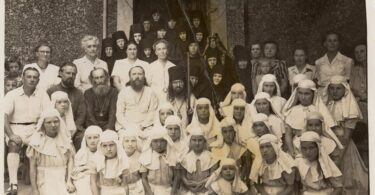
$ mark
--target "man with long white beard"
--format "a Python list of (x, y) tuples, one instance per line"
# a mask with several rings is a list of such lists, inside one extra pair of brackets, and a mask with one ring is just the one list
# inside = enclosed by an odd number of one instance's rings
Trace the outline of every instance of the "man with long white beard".
[(133, 66), (129, 71), (129, 77), (130, 79), (125, 88), (121, 89), (117, 101), (116, 119), (115, 130), (124, 129), (128, 124), (132, 123), (140, 126), (140, 130), (144, 130), (153, 125), (154, 115), (158, 106), (158, 99), (156, 95), (153, 91), (148, 85), (145, 76), (145, 70), (140, 66)]
[(89, 78), (91, 83), (92, 83), (92, 87), (85, 91), (84, 95), (87, 108), (87, 112), (86, 125), (88, 126), (95, 125), (100, 126), (104, 130), (108, 129), (115, 130), (116, 112), (116, 107), (117, 97), (118, 93), (117, 90), (109, 85), (109, 75), (107, 71), (103, 68), (99, 68), (91, 71)]

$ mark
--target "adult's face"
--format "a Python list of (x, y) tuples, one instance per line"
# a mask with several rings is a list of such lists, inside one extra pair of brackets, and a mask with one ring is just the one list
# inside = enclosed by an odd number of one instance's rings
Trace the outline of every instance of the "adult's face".
[(317, 144), (314, 142), (305, 141), (301, 141), (301, 152), (304, 158), (305, 158), (311, 162), (312, 162), (318, 159), (319, 150)]
[(167, 117), (172, 115), (174, 114), (172, 110), (168, 109), (161, 109), (159, 112), (159, 119), (161, 124), (164, 125), (165, 121)]
[(108, 57), (112, 57), (113, 53), (113, 48), (111, 47), (106, 47), (105, 50), (105, 55)]
[(217, 45), (215, 39), (210, 39), (209, 42), (209, 46), (212, 48), (216, 48)]
[(223, 75), (218, 73), (214, 73), (213, 76), (213, 84), (215, 85), (219, 85), (223, 78)]
[(334, 52), (338, 51), (339, 47), (339, 38), (337, 34), (330, 34), (326, 36), (326, 41), (325, 39), (324, 46), (326, 47), (327, 51)]
[(158, 59), (165, 60), (167, 59), (168, 52), (167, 47), (168, 46), (164, 43), (158, 43), (155, 47), (155, 54), (157, 55)]
[(168, 134), (174, 142), (180, 139), (181, 134), (181, 130), (179, 126), (177, 125), (167, 125), (166, 127)]
[(43, 126), (45, 130), (45, 134), (49, 137), (53, 138), (57, 136), (60, 129), (60, 121), (58, 117), (54, 116), (52, 117), (47, 117), (44, 119)]
[(48, 62), (50, 61), (51, 53), (51, 48), (47, 46), (40, 46), (36, 52), (36, 56), (38, 61)]
[(167, 141), (165, 139), (161, 138), (159, 139), (155, 139), (151, 141), (151, 148), (158, 153), (163, 153), (167, 148)]
[(161, 30), (157, 30), (157, 38), (161, 39), (165, 38), (166, 34), (166, 30), (164, 29), (159, 29)]
[(17, 81), (15, 80), (6, 80), (4, 85), (5, 91), (5, 93), (9, 92), (9, 91), (14, 89), (17, 88)]
[(192, 135), (190, 141), (190, 146), (193, 151), (199, 153), (201, 153), (204, 149), (206, 142), (206, 141), (203, 135)]
[(217, 65), (217, 61), (216, 57), (211, 57), (207, 59), (208, 64), (211, 69), (216, 65)]
[(268, 164), (272, 164), (276, 159), (277, 158), (276, 153), (271, 143), (265, 143), (260, 145), (260, 151), (262, 155), (262, 157)]
[(255, 134), (259, 137), (261, 137), (261, 136), (269, 133), (269, 129), (268, 128), (265, 124), (264, 122), (254, 122), (253, 125), (253, 130)]
[(193, 20), (193, 24), (195, 28), (198, 28), (200, 25), (200, 19), (198, 18), (194, 18)]
[(178, 94), (182, 93), (184, 89), (184, 82), (181, 80), (175, 80), (173, 81), (172, 82), (172, 88), (175, 93)]
[(198, 104), (196, 107), (197, 114), (199, 119), (204, 120), (210, 119), (209, 118), (210, 114), (209, 109), (209, 105), (207, 104)]
[(151, 48), (145, 48), (144, 51), (146, 57), (150, 57), (151, 56), (151, 52), (152, 52)]
[(244, 119), (245, 113), (245, 107), (235, 106), (233, 108), (233, 118), (237, 120), (242, 121)]
[(263, 92), (264, 92), (268, 93), (271, 97), (275, 95), (276, 93), (277, 88), (275, 83), (273, 82), (264, 82), (263, 85)]
[(67, 99), (58, 99), (57, 101), (56, 99), (55, 107), (59, 112), (59, 113), (63, 115), (68, 111), (69, 107), (69, 100)]
[(322, 134), (322, 130), (323, 126), (322, 125), (322, 121), (318, 119), (311, 119), (307, 120), (306, 126), (306, 130), (309, 131), (313, 131), (319, 134), (320, 135)]
[(294, 60), (297, 66), (298, 65), (305, 65), (306, 63), (306, 54), (304, 50), (300, 49), (296, 49), (294, 53)]
[(28, 70), (24, 72), (23, 75), (22, 82), (23, 80), (23, 85), (28, 87), (29, 88), (36, 88), (37, 85), (39, 81), (39, 72), (36, 70)]
[(75, 67), (71, 66), (66, 66), (62, 68), (62, 69), (59, 73), (59, 74), (61, 78), (62, 83), (66, 86), (70, 87), (74, 87), (74, 82), (76, 77), (77, 71), (77, 69)]
[(246, 60), (242, 60), (238, 61), (238, 67), (241, 69), (246, 69), (248, 65), (248, 61)]
[(159, 21), (160, 17), (160, 13), (156, 12), (157, 13), (153, 13), (152, 16), (153, 20), (155, 21)]
[(251, 46), (251, 55), (252, 59), (259, 59), (261, 56), (261, 45), (259, 44), (255, 44)]
[(117, 39), (116, 42), (117, 46), (121, 49), (123, 49), (125, 46), (125, 40), (121, 38), (119, 39)]
[(102, 85), (106, 85), (107, 78), (103, 70), (99, 69), (100, 70), (95, 70), (92, 74), (92, 78), (94, 86)]
[(105, 157), (109, 159), (115, 158), (117, 155), (117, 146), (115, 142), (113, 141), (109, 141), (107, 142), (102, 142), (101, 145), (103, 152)]
[(231, 126), (227, 126), (229, 127), (223, 127), (221, 128), (223, 139), (226, 144), (232, 144), (234, 142), (235, 134), (237, 132), (235, 132), (233, 127)]
[(196, 43), (193, 43), (189, 44), (188, 50), (189, 48), (189, 53), (192, 55), (196, 55), (198, 52), (198, 44)]
[(331, 96), (334, 101), (338, 101), (340, 100), (344, 97), (346, 90), (346, 88), (341, 84), (329, 84), (328, 88), (328, 92), (329, 96)]
[(195, 35), (197, 42), (201, 42), (203, 39), (203, 33), (199, 32), (198, 31)]
[(99, 142), (99, 139), (100, 135), (98, 134), (94, 135), (96, 134), (91, 134), (93, 135), (87, 135), (85, 136), (86, 144), (89, 149), (91, 152), (95, 152), (97, 150), (97, 146)]
[(168, 22), (168, 26), (170, 29), (174, 29), (176, 25), (176, 21), (174, 20), (169, 20)]
[(358, 61), (362, 63), (366, 62), (367, 58), (367, 49), (365, 45), (360, 45), (356, 46), (354, 50), (355, 58)]
[(142, 38), (142, 37), (141, 33), (134, 33), (133, 38), (134, 36), (134, 41), (138, 44), (139, 44)]
[(264, 54), (266, 58), (275, 58), (277, 53), (277, 46), (275, 44), (271, 43), (267, 43), (266, 45), (265, 43), (264, 50)]
[[(186, 32), (181, 32), (179, 33), (179, 37), (182, 41), (186, 41), (187, 37), (187, 36)], [(189, 49), (189, 51), (190, 51), (190, 50)]]
[(196, 76), (190, 76), (189, 79), (190, 77), (190, 82), (192, 86), (193, 87), (194, 87), (198, 84), (199, 80), (200, 79)]
[(134, 44), (129, 44), (127, 47), (126, 51), (127, 55), (128, 58), (134, 60), (137, 58), (137, 46)]
[(232, 165), (224, 165), (222, 168), (221, 172), (221, 176), (227, 181), (233, 181), (235, 177), (236, 167)]
[(130, 82), (134, 84), (133, 85), (139, 88), (143, 87), (145, 84), (145, 74), (142, 68), (138, 67), (135, 67), (131, 69), (130, 74)]
[(144, 21), (143, 23), (144, 31), (146, 32), (150, 31), (151, 27), (151, 25), (150, 21)]
[(128, 137), (124, 137), (123, 139), (123, 143), (124, 149), (127, 154), (127, 155), (131, 155), (132, 154), (136, 151), (137, 147), (137, 140), (135, 136), (130, 136)]
[(268, 115), (270, 114), (270, 102), (266, 99), (259, 99), (257, 100), (256, 100), (254, 105), (255, 105), (256, 108), (258, 113), (262, 113)]
[(298, 99), (301, 105), (306, 106), (308, 106), (312, 104), (313, 102), (314, 95), (314, 91), (310, 89), (302, 88), (298, 88), (297, 91)]
[(9, 69), (9, 73), (7, 73), (11, 76), (18, 76), (20, 69), (20, 67), (18, 63), (16, 62), (12, 62), (8, 64)]
[(86, 42), (85, 49), (85, 55), (89, 56), (94, 58), (97, 57), (98, 51), (98, 47), (97, 43), (93, 40), (89, 40)]

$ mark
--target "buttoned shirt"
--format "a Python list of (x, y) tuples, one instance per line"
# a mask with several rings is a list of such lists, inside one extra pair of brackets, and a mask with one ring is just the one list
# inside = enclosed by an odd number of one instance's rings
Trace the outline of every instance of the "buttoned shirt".
[(46, 92), (37, 88), (30, 96), (27, 96), (24, 91), (22, 86), (7, 93), (5, 97), (4, 104), (4, 113), (8, 115), (9, 123), (28, 123), (32, 122), (36, 123), (38, 120), (42, 111), (50, 107), (51, 103), (49, 98)]
[(124, 87), (129, 80), (129, 72), (132, 67), (136, 66), (140, 66), (144, 69), (146, 78), (147, 81), (148, 79), (148, 71), (147, 69), (149, 65), (147, 62), (137, 59), (134, 63), (130, 63), (127, 57), (126, 59), (118, 60), (116, 60), (111, 76), (117, 76), (120, 78), (121, 86)]
[(86, 90), (92, 87), (92, 85), (89, 79), (90, 72), (95, 69), (98, 68), (102, 68), (108, 71), (108, 67), (106, 62), (97, 58), (95, 60), (93, 64), (85, 55), (84, 57), (74, 60), (73, 62), (77, 67), (77, 73), (75, 81), (75, 87), (76, 87), (81, 90), (82, 94)]
[(290, 85), (293, 86), (293, 78), (298, 74), (303, 74), (307, 76), (309, 78), (307, 79), (313, 80), (316, 73), (316, 67), (312, 65), (306, 64), (302, 71), (300, 73), (296, 65), (293, 66), (288, 68), (288, 73)]
[(166, 102), (167, 100), (167, 94), (169, 83), (169, 75), (168, 70), (171, 66), (172, 67), (176, 65), (174, 64), (169, 61), (167, 61), (165, 65), (162, 65), (160, 61), (158, 60), (155, 61), (149, 65), (149, 73), (150, 73), (148, 82), (150, 87), (152, 88), (158, 98), (159, 102), (159, 103)]
[(29, 67), (31, 67), (36, 68), (39, 72), (40, 73), (39, 80), (37, 87), (38, 88), (45, 91), (51, 86), (59, 83), (61, 79), (58, 76), (59, 71), (59, 67), (55, 65), (49, 63), (45, 69), (41, 69), (37, 63), (31, 63), (33, 64), (28, 64), (24, 66), (23, 70), (24, 70)]
[(342, 53), (338, 52), (334, 59), (330, 62), (328, 58), (327, 54), (315, 61), (316, 67), (316, 76), (318, 80), (318, 84), (322, 86), (326, 86), (332, 76), (336, 75), (340, 75), (345, 76), (349, 81), (351, 73), (351, 69), (354, 65), (354, 61), (350, 58), (341, 54)]

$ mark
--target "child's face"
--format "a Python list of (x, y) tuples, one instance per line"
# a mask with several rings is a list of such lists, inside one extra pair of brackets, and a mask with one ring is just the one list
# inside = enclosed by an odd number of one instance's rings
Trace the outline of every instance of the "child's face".
[(55, 107), (59, 112), (59, 113), (63, 115), (68, 111), (69, 107), (69, 100), (65, 99), (58, 99), (60, 100), (56, 100)]
[(190, 43), (188, 49), (190, 54), (192, 55), (196, 55), (198, 53), (198, 49), (199, 45), (198, 44), (194, 42), (195, 43)]
[(338, 101), (340, 100), (344, 97), (346, 90), (346, 88), (341, 84), (329, 84), (328, 88), (328, 92), (329, 96), (331, 96), (334, 101)]
[(167, 125), (166, 127), (168, 134), (174, 142), (180, 139), (181, 133), (180, 127), (177, 125)]
[(60, 129), (60, 121), (58, 117), (54, 116), (52, 117), (46, 117), (43, 123), (44, 131), (45, 129), (45, 134), (49, 137), (53, 138), (57, 136)]
[(233, 109), (233, 118), (237, 120), (243, 120), (243, 119), (245, 115), (245, 107), (234, 106)]
[(213, 73), (213, 81), (214, 85), (219, 85), (223, 78), (222, 74), (215, 73), (214, 75)]
[(275, 94), (276, 90), (276, 84), (273, 82), (264, 82), (263, 85), (263, 92), (264, 92), (268, 93), (271, 97), (275, 95), (276, 93)]
[(129, 155), (133, 154), (136, 151), (137, 147), (137, 141), (136, 137), (132, 136), (130, 137), (124, 137), (123, 140), (123, 145), (125, 152)]
[(217, 61), (216, 57), (211, 57), (207, 59), (207, 62), (209, 66), (211, 69), (216, 65), (217, 65)]
[(202, 152), (205, 146), (206, 141), (205, 140), (204, 136), (200, 135), (192, 135), (190, 141), (190, 146), (193, 151), (198, 153)]
[(198, 119), (202, 119), (204, 120), (209, 118), (210, 114), (209, 109), (209, 105), (207, 104), (198, 104), (196, 107), (196, 108)]
[(232, 101), (239, 98), (242, 99), (244, 99), (245, 98), (244, 93), (243, 91), (231, 91), (231, 99)]
[(152, 52), (151, 48), (145, 48), (144, 51), (146, 57), (150, 57), (151, 55), (151, 50)]
[(139, 44), (142, 38), (141, 33), (134, 33), (133, 38), (134, 36), (134, 41), (138, 44)]
[(168, 109), (168, 110), (163, 109), (159, 111), (159, 116), (160, 122), (163, 126), (165, 122), (165, 121), (168, 116), (173, 115), (173, 111)]
[(199, 32), (198, 31), (195, 35), (197, 42), (201, 42), (203, 39), (203, 33)]
[(101, 135), (97, 134), (98, 135), (93, 134), (95, 135), (87, 135), (85, 136), (86, 142), (87, 147), (88, 147), (91, 152), (95, 152), (97, 150), (97, 146), (99, 141), (99, 136)]
[(17, 81), (15, 80), (7, 80), (5, 83), (4, 90), (5, 88), (5, 93), (6, 93), (16, 88), (17, 88)]
[(151, 141), (151, 148), (158, 153), (162, 153), (166, 151), (167, 147), (167, 141), (162, 138), (158, 139), (155, 139)]
[(120, 39), (116, 40), (116, 42), (117, 46), (121, 49), (124, 49), (125, 44), (125, 40), (123, 39)]
[(257, 100), (256, 100), (254, 105), (255, 105), (256, 108), (258, 113), (263, 113), (267, 115), (270, 113), (270, 102), (266, 99), (259, 99)]
[(253, 125), (253, 129), (255, 134), (259, 137), (261, 137), (261, 136), (266, 134), (269, 133), (268, 127), (266, 126), (264, 122), (254, 122)]
[(235, 132), (232, 126), (228, 126), (230, 127), (222, 127), (221, 132), (222, 130), (222, 135), (225, 143), (228, 144), (232, 144), (234, 141), (235, 136)]
[(158, 20), (159, 22), (160, 17), (160, 13), (156, 12), (152, 14), (152, 16), (153, 20), (157, 22)]
[(277, 53), (277, 48), (275, 44), (271, 43), (267, 43), (264, 47), (264, 54), (266, 58), (275, 58)]
[(307, 121), (306, 128), (307, 131), (313, 131), (319, 134), (320, 136), (322, 133), (322, 121), (318, 119), (311, 119)]
[(262, 158), (269, 164), (273, 163), (276, 159), (276, 153), (271, 143), (265, 143), (260, 145), (260, 151), (262, 155)]
[(270, 73), (271, 69), (271, 65), (269, 61), (261, 61), (259, 62), (260, 64), (259, 68), (261, 73), (262, 74), (266, 74)]
[(311, 162), (312, 162), (318, 159), (319, 150), (316, 143), (314, 142), (305, 141), (301, 141), (301, 152), (304, 158), (305, 158)]
[(308, 106), (312, 104), (313, 102), (314, 95), (314, 91), (310, 89), (302, 88), (298, 88), (297, 91), (298, 99), (301, 105), (306, 106)]
[(179, 37), (182, 41), (186, 41), (187, 37), (187, 36), (186, 32), (181, 32), (179, 33)]
[(236, 169), (236, 167), (232, 165), (224, 165), (222, 168), (221, 172), (221, 176), (227, 181), (233, 181), (235, 177)]
[(106, 142), (102, 142), (101, 144), (102, 150), (104, 154), (105, 157), (109, 159), (115, 158), (117, 155), (117, 147), (115, 142), (113, 141), (110, 141)]
[(20, 68), (17, 62), (12, 62), (8, 64), (9, 68), (9, 75), (14, 76), (18, 76)]

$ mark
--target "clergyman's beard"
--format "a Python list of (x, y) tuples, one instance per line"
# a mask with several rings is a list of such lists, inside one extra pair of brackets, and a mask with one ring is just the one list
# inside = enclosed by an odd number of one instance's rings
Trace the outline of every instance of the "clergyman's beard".
[(70, 78), (69, 78), (64, 81), (63, 79), (62, 82), (65, 86), (69, 88), (73, 88), (74, 86), (74, 79)]
[(136, 91), (140, 91), (144, 86), (144, 81), (139, 79), (134, 79), (136, 80), (131, 80), (130, 83), (131, 87)]
[(99, 96), (103, 96), (107, 95), (110, 89), (110, 86), (109, 86), (105, 84), (101, 84), (93, 86), (93, 90), (95, 94)]

